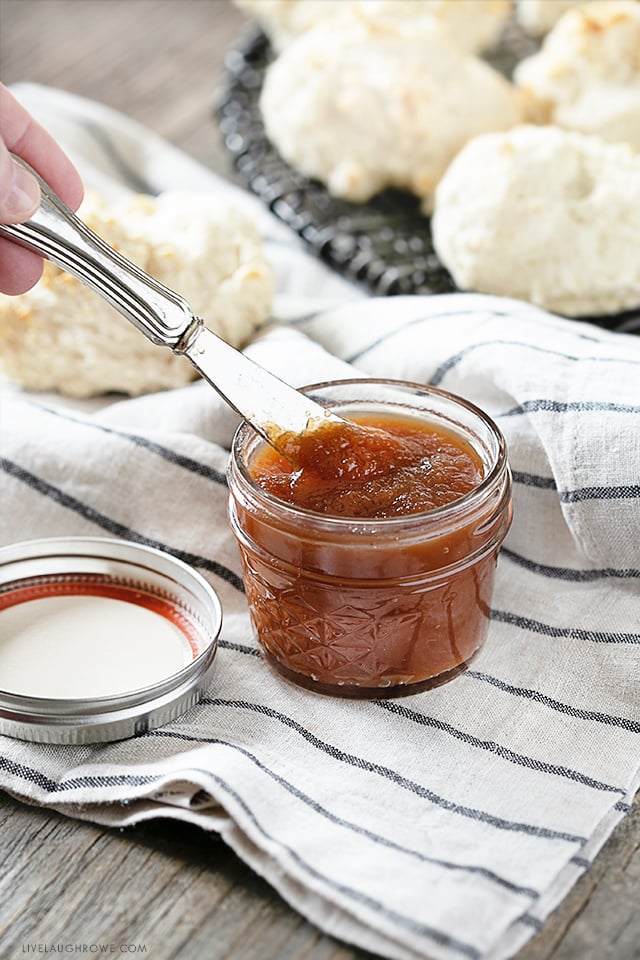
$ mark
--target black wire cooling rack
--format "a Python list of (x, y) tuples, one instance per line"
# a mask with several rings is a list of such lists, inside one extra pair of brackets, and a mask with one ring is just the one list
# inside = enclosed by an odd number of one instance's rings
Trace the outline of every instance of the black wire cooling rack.
[[(375, 295), (436, 294), (457, 291), (450, 274), (440, 262), (433, 248), (429, 218), (421, 213), (419, 199), (402, 191), (389, 189), (363, 204), (356, 204), (330, 196), (323, 185), (300, 174), (284, 162), (265, 134), (259, 104), (265, 70), (274, 57), (269, 41), (262, 31), (250, 30), (226, 55), (222, 87), (216, 109), (216, 116), (224, 142), (238, 172), (252, 192), (259, 196), (272, 212), (300, 236), (314, 253), (341, 274), (363, 285)], [(495, 48), (485, 58), (504, 74), (510, 76), (516, 63), (537, 49), (537, 43), (520, 31), (515, 24), (510, 24)], [(610, 329), (640, 334), (640, 309), (613, 316), (581, 318)]]

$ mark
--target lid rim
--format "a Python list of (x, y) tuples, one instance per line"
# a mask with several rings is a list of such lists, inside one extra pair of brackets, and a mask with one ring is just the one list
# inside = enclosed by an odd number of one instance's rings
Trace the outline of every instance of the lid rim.
[(171, 721), (194, 705), (209, 684), (214, 665), (222, 623), (222, 607), (217, 593), (204, 577), (181, 560), (166, 552), (127, 540), (84, 536), (80, 537), (56, 537), (22, 541), (0, 548), (0, 582), (10, 592), (12, 583), (20, 583), (17, 568), (11, 578), (11, 566), (49, 560), (60, 562), (68, 559), (71, 565), (69, 573), (79, 573), (72, 569), (74, 558), (98, 562), (113, 561), (147, 575), (149, 590), (158, 582), (166, 580), (167, 592), (177, 611), (182, 609), (185, 594), (196, 605), (192, 623), (204, 645), (191, 660), (175, 672), (143, 687), (97, 697), (41, 697), (0, 689), (0, 733), (22, 740), (53, 743), (79, 743), (106, 742), (135, 736)]
[(23, 740), (56, 744), (65, 743), (87, 743), (108, 742), (142, 735), (149, 730), (158, 728), (178, 718), (198, 703), (209, 684), (214, 664), (213, 659), (195, 684), (184, 685), (171, 696), (144, 703), (145, 710), (139, 711), (132, 709), (95, 715), (95, 717), (82, 717), (82, 722), (78, 722), (78, 717), (58, 715), (41, 716), (17, 711), (8, 711), (0, 705), (0, 734)]

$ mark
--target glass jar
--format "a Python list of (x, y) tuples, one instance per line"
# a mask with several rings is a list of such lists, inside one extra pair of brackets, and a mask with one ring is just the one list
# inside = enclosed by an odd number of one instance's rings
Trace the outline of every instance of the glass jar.
[(495, 423), (480, 409), (456, 395), (420, 384), (389, 380), (360, 379), (322, 383), (305, 388), (303, 392), (347, 418), (351, 414), (409, 416), (452, 432), (471, 445), (483, 461), (484, 477), (477, 487), (455, 501), (424, 512), (379, 519), (337, 517), (297, 507), (264, 491), (251, 474), (252, 459), (264, 442), (246, 422), (234, 437), (228, 476), (230, 522), (240, 549), (245, 587), (252, 621), (266, 661), (280, 674), (302, 686), (326, 694), (367, 698), (389, 697), (414, 693), (446, 682), (464, 670), (483, 645), (487, 633), (497, 553), (511, 523), (511, 481), (504, 438)]

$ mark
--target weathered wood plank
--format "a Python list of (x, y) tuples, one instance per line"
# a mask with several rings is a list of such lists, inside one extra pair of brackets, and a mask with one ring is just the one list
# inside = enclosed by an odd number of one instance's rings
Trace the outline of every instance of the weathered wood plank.
[(3, 82), (31, 81), (45, 83), (104, 103), (139, 121), (223, 175), (232, 171), (213, 120), (212, 109), (221, 74), (224, 54), (246, 25), (246, 21), (228, 0), (65, 0), (0, 0), (0, 58)]
[(621, 960), (638, 960), (640, 956), (640, 795), (638, 795), (631, 811), (618, 827), (602, 850), (589, 871), (580, 880), (547, 922), (543, 931), (521, 951), (520, 960)]
[(321, 933), (293, 911), (215, 835), (172, 820), (157, 821), (126, 830), (108, 830), (52, 812), (26, 806), (0, 794), (0, 956), (10, 958), (27, 955), (30, 945), (39, 945), (143, 944), (152, 960), (167, 958), (178, 960), (316, 960), (366, 960), (371, 954), (343, 945)]
[[(0, 798), (0, 954), (11, 958), (26, 953), (28, 944), (142, 943), (153, 958), (229, 960), (367, 960), (372, 955), (324, 936), (294, 912), (218, 838), (195, 827), (170, 820), (156, 821), (123, 831), (110, 830), (23, 805), (9, 797)], [(640, 956), (640, 917), (637, 912), (640, 883), (640, 801), (636, 801), (632, 813), (625, 819), (589, 871), (576, 886), (537, 937), (520, 954), (521, 960), (634, 960)]]

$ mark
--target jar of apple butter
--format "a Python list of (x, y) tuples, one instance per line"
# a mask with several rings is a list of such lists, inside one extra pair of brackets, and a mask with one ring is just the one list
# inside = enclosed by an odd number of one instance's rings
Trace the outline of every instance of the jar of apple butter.
[(268, 446), (246, 422), (234, 437), (228, 477), (230, 522), (239, 546), (251, 618), (265, 658), (278, 673), (300, 685), (324, 694), (368, 698), (411, 694), (444, 683), (465, 670), (486, 641), (497, 554), (511, 522), (511, 481), (504, 438), (495, 423), (480, 409), (458, 396), (422, 384), (388, 380), (359, 379), (316, 384), (303, 391), (347, 420), (345, 429), (322, 436), (323, 428), (292, 438), (295, 465)]

